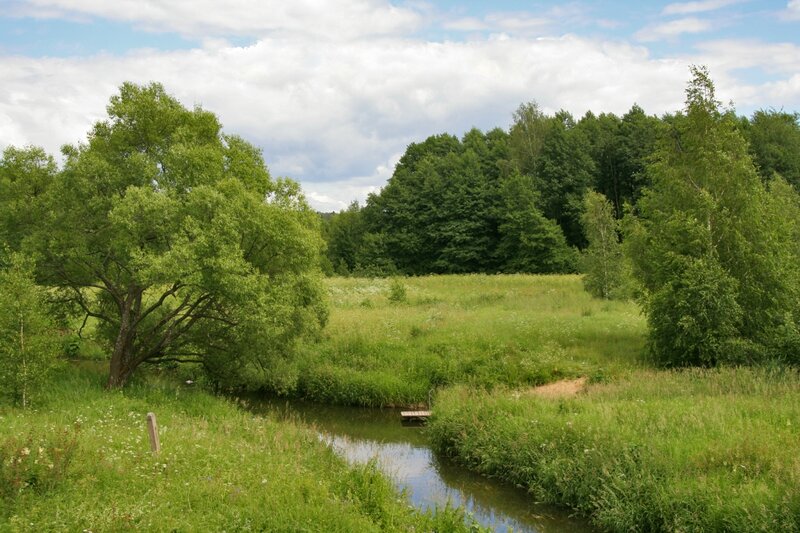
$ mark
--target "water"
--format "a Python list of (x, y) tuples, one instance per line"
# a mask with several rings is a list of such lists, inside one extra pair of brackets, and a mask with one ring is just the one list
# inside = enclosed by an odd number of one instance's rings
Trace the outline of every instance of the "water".
[(464, 508), (478, 522), (499, 532), (533, 532), (546, 533), (587, 532), (592, 531), (585, 521), (571, 518), (566, 510), (535, 503), (525, 491), (501, 482), (480, 476), (434, 455), (427, 443), (423, 428), (401, 426), (399, 412), (395, 410), (363, 409), (274, 400), (248, 399), (256, 412), (271, 412), (280, 416), (298, 419), (314, 427), (332, 448), (351, 463), (364, 463), (375, 457), (381, 470), (391, 478), (399, 489), (406, 491), (413, 505), (423, 510), (447, 504)]

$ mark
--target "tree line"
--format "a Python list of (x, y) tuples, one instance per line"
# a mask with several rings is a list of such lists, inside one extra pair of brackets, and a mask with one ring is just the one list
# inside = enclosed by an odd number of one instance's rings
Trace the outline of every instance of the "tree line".
[[(548, 116), (534, 102), (521, 105), (513, 114), (513, 123), (508, 131), (498, 128), (485, 132), (473, 128), (460, 138), (450, 134), (438, 134), (409, 145), (382, 191), (369, 195), (363, 207), (355, 202), (342, 212), (323, 215), (323, 234), (327, 243), (325, 267), (330, 275), (366, 275), (524, 272), (531, 273), (566, 273), (581, 270), (580, 253), (589, 245), (582, 218), (585, 211), (584, 198), (588, 191), (600, 193), (610, 201), (615, 219), (622, 219), (626, 206), (635, 207), (652, 180), (649, 168), (663, 138), (671, 136), (684, 113), (678, 112), (656, 118), (635, 104), (621, 117), (611, 113), (594, 114), (590, 111), (577, 121), (565, 110)], [(758, 110), (749, 118), (736, 116), (732, 110), (721, 111), (747, 143), (747, 152), (763, 184), (778, 175), (796, 189), (800, 186), (800, 125), (797, 114), (779, 110)]]

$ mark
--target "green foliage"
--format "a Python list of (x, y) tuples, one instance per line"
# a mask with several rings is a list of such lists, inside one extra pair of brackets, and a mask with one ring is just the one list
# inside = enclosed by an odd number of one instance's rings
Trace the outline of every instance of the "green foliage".
[(485, 134), (473, 129), (461, 140), (449, 135), (431, 136), (423, 142), (410, 145), (396, 167), (394, 174), (380, 194), (371, 194), (362, 212), (369, 233), (377, 236), (369, 253), (372, 264), (378, 264), (375, 244), (380, 244), (390, 263), (407, 274), (483, 272), (497, 270), (497, 261), (494, 251), (497, 247), (498, 205), (499, 180), (506, 170), (507, 134), (497, 129)]
[(39, 495), (55, 488), (66, 481), (70, 463), (77, 450), (78, 434), (76, 430), (66, 429), (58, 432), (42, 435), (12, 436), (0, 441), (0, 502), (7, 504), (32, 492)]
[(592, 186), (596, 167), (590, 153), (590, 146), (583, 132), (575, 126), (573, 118), (567, 112), (561, 111), (549, 120), (549, 126), (536, 167), (534, 175), (537, 189), (541, 195), (542, 212), (548, 218), (556, 221), (561, 228), (568, 243), (573, 246), (585, 247), (585, 238), (582, 232), (580, 219), (583, 208), (583, 195)]
[(743, 313), (736, 300), (737, 284), (717, 263), (700, 258), (695, 260), (689, 260), (683, 269), (676, 269), (676, 276), (649, 297), (646, 308), (650, 330), (651, 353), (659, 363), (667, 366), (692, 365), (710, 365), (728, 360), (731, 356), (728, 351), (736, 339)]
[(223, 134), (216, 116), (201, 109), (187, 110), (158, 84), (143, 86), (125, 83), (108, 105), (108, 120), (96, 123), (86, 144), (66, 147), (64, 170), (55, 177), (43, 195), (48, 215), (35, 225), (28, 241), (40, 256), (39, 274), (60, 296), (97, 321), (96, 335), (111, 353), (108, 387), (123, 386), (142, 362), (199, 362), (225, 384), (249, 380), (274, 356), (291, 354), (297, 338), (316, 334), (325, 320), (326, 310), (320, 281), (319, 259), (322, 246), (318, 218), (307, 205), (296, 182), (271, 179), (259, 151), (239, 137)]
[(751, 154), (761, 176), (764, 181), (769, 181), (775, 174), (779, 175), (798, 190), (800, 190), (800, 114), (773, 110), (760, 110), (755, 112), (744, 128), (744, 133), (749, 142)]
[(692, 370), (677, 372), (634, 372), (627, 378), (608, 384), (590, 385), (584, 394), (562, 398), (540, 398), (515, 391), (486, 393), (460, 386), (438, 393), (428, 433), (435, 447), (441, 453), (485, 475), (500, 478), (527, 489), (534, 500), (566, 505), (587, 516), (603, 531), (796, 531), (800, 526), (800, 499), (797, 492), (797, 426), (800, 422), (800, 376), (794, 371), (769, 371), (762, 369), (731, 368), (716, 370)]
[(382, 232), (371, 232), (363, 234), (362, 244), (356, 255), (356, 268), (352, 274), (363, 277), (384, 277), (397, 274), (398, 271), (390, 255), (387, 235)]
[(619, 240), (617, 220), (614, 218), (613, 207), (606, 197), (599, 193), (588, 191), (584, 198), (585, 210), (582, 217), (583, 230), (589, 244), (582, 254), (582, 264), (584, 275), (584, 288), (595, 297), (610, 299), (624, 299), (630, 295), (630, 277), (629, 266), (623, 254), (622, 247)]
[(364, 246), (364, 235), (365, 231), (363, 219), (360, 212), (360, 208), (357, 202), (352, 202), (346, 210), (332, 215), (325, 227), (325, 235), (327, 243), (327, 256), (335, 268), (338, 275), (347, 275), (355, 271), (359, 267), (358, 256)]
[[(540, 197), (533, 178), (516, 171), (510, 159), (513, 151), (522, 148), (523, 140), (517, 139), (518, 146), (512, 151), (509, 135), (498, 129), (484, 134), (474, 129), (465, 134), (461, 141), (449, 135), (432, 136), (422, 143), (410, 145), (389, 182), (379, 195), (371, 195), (362, 213), (367, 229), (362, 246), (365, 259), (360, 261), (360, 273), (369, 274), (376, 270), (391, 274), (391, 266), (405, 274), (516, 272), (543, 273), (572, 272), (576, 269), (575, 253), (566, 243), (561, 228), (542, 214)], [(388, 268), (380, 264), (381, 253), (387, 260)], [(521, 135), (519, 126), (512, 135)]]
[[(794, 224), (777, 206), (760, 180), (732, 114), (722, 112), (714, 94), (714, 87), (705, 69), (693, 68), (694, 77), (687, 89), (686, 114), (675, 116), (648, 171), (652, 182), (637, 206), (639, 216), (628, 221), (625, 243), (635, 276), (643, 288), (642, 300), (651, 326), (651, 345), (655, 358), (669, 364), (712, 364), (725, 360), (724, 344), (737, 339), (761, 345), (771, 344), (771, 333), (795, 313), (800, 279), (797, 274), (797, 245), (791, 233), (784, 230)], [(784, 204), (788, 197), (784, 190)]]
[(19, 254), (12, 253), (7, 256), (7, 263), (0, 271), (0, 396), (26, 407), (30, 404), (47, 381), (50, 374), (56, 365), (56, 356), (59, 343), (53, 323), (50, 319), (45, 291), (35, 284), (32, 264)]
[(406, 288), (402, 281), (398, 278), (393, 278), (390, 283), (388, 298), (390, 302), (397, 303), (402, 303), (406, 302), (407, 298), (407, 293)]
[(535, 173), (538, 159), (542, 151), (547, 133), (550, 126), (548, 118), (540, 109), (536, 102), (529, 102), (520, 105), (513, 115), (513, 123), (509, 135), (509, 144), (514, 163), (521, 174), (530, 175)]
[(616, 218), (622, 217), (625, 204), (634, 204), (641, 195), (642, 189), (648, 185), (646, 166), (656, 147), (657, 136), (662, 124), (658, 118), (646, 115), (642, 108), (634, 104), (628, 112), (620, 118), (613, 114), (603, 113), (598, 116), (588, 113), (580, 120), (576, 127), (582, 130), (590, 145), (590, 151), (596, 167), (594, 189), (608, 198), (613, 204)]
[(53, 158), (45, 153), (41, 148), (31, 147), (20, 149), (8, 146), (3, 152), (0, 162), (0, 245), (6, 245), (16, 252), (21, 250), (23, 240), (30, 235), (36, 223), (46, 216), (46, 207), (43, 198), (57, 172), (57, 167)]
[(569, 246), (559, 225), (543, 215), (538, 206), (540, 202), (532, 178), (516, 174), (503, 181), (501, 192), (503, 201), (499, 226), (500, 240), (496, 254), (504, 260), (500, 268), (506, 273), (564, 273), (577, 271), (577, 254), (574, 248)]

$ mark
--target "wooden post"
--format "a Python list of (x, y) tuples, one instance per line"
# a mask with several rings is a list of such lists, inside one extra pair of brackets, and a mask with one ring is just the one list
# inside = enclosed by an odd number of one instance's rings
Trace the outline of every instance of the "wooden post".
[(158, 426), (155, 413), (150, 412), (146, 414), (147, 422), (147, 427), (150, 439), (151, 451), (156, 454), (160, 452), (160, 444), (158, 430)]

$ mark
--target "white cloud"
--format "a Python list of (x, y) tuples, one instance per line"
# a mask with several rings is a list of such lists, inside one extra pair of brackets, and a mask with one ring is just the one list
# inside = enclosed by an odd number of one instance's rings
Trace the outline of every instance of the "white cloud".
[[(708, 66), (715, 83), (719, 97), (724, 102), (732, 100), (738, 109), (777, 108), (800, 109), (800, 75), (796, 74), (800, 69), (800, 46), (792, 43), (767, 43), (743, 40), (719, 40), (698, 44), (697, 51), (688, 61)], [(738, 80), (738, 73), (746, 69), (753, 69), (764, 72), (772, 80), (754, 84), (744, 83)]]
[(216, 35), (261, 37), (287, 32), (300, 33), (337, 40), (343, 40), (372, 35), (389, 35), (405, 33), (416, 29), (422, 21), (418, 11), (395, 6), (385, 0), (291, 0), (228, 0), (224, 2), (216, 0), (115, 0), (111, 2), (104, 0), (17, 0), (14, 11), (15, 15), (47, 18), (60, 17), (95, 17), (132, 23), (149, 30), (175, 32), (188, 37), (203, 38)]
[[(799, 50), (795, 45), (763, 45), (733, 41), (706, 44), (696, 56), (655, 60), (643, 46), (576, 37), (530, 38), (545, 27), (546, 20), (534, 17), (508, 19), (497, 13), (480, 19), (451, 20), (463, 28), (506, 32), (505, 38), (478, 38), (465, 42), (426, 42), (405, 37), (402, 32), (418, 23), (411, 8), (397, 8), (384, 1), (340, 0), (332, 11), (323, 12), (310, 2), (272, 4), (275, 17), (265, 15), (259, 4), (238, 0), (236, 6), (253, 8), (241, 15), (227, 3), (222, 11), (212, 0), (167, 2), (137, 1), (141, 15), (134, 15), (133, 1), (123, 0), (112, 4), (98, 0), (29, 0), (26, 5), (91, 16), (113, 17), (196, 34), (204, 27), (213, 28), (199, 49), (167, 52), (143, 50), (120, 56), (103, 55), (69, 59), (0, 57), (0, 148), (8, 144), (38, 144), (54, 154), (62, 144), (83, 141), (93, 122), (103, 117), (108, 99), (123, 81), (159, 81), (187, 106), (198, 104), (218, 115), (229, 133), (237, 133), (264, 149), (264, 156), (274, 175), (287, 175), (301, 181), (316, 209), (341, 210), (353, 199), (361, 200), (384, 184), (407, 144), (444, 131), (460, 135), (474, 125), (483, 129), (508, 126), (512, 112), (521, 103), (535, 99), (548, 114), (563, 108), (580, 117), (585, 111), (625, 113), (635, 101), (651, 114), (681, 109), (689, 63), (709, 64), (722, 97), (763, 106), (800, 105)], [(779, 79), (760, 86), (746, 86), (736, 81), (735, 70), (749, 64), (775, 72)], [(266, 33), (248, 47), (230, 46), (223, 35), (239, 21), (245, 31)], [(346, 39), (331, 41), (343, 25)]]
[(717, 40), (700, 44), (697, 48), (699, 53), (697, 59), (715, 69), (723, 71), (734, 71), (738, 69), (758, 68), (772, 74), (789, 75), (800, 71), (800, 45), (792, 43), (763, 43), (751, 40)]
[(304, 182), (303, 186), (310, 203), (317, 210), (323, 212), (340, 211), (346, 208), (352, 201), (356, 201), (363, 206), (369, 193), (377, 193), (390, 177), (401, 154), (396, 154), (385, 164), (379, 165), (370, 176), (357, 177), (330, 182)]
[(675, 38), (686, 33), (700, 33), (708, 31), (712, 29), (712, 24), (708, 21), (692, 17), (688, 17), (648, 26), (639, 31), (635, 34), (635, 38), (643, 42), (649, 42)]
[(787, 5), (786, 9), (784, 13), (785, 17), (790, 20), (800, 20), (800, 0), (790, 0)]
[(265, 157), (274, 172), (306, 180), (331, 181), (372, 174), (377, 166), (411, 142), (445, 130), (459, 135), (474, 125), (483, 128), (508, 125), (512, 111), (522, 102), (535, 99), (548, 109), (566, 108), (579, 115), (589, 109), (623, 112), (636, 100), (654, 113), (672, 109), (681, 102), (685, 65), (650, 61), (642, 48), (566, 37), (559, 39), (522, 40), (513, 38), (462, 43), (430, 43), (396, 39), (354, 41), (333, 46), (319, 46), (310, 40), (266, 39), (246, 48), (214, 48), (169, 52), (142, 51), (128, 55), (65, 59), (8, 57), (0, 59), (4, 82), (0, 95), (0, 116), (6, 115), (17, 130), (3, 137), (0, 142), (41, 144), (54, 153), (61, 144), (82, 141), (92, 122), (103, 116), (106, 102), (124, 80), (146, 83), (157, 79), (186, 105), (199, 104), (219, 115), (227, 131), (238, 133), (264, 148)]
[(743, 0), (701, 0), (703, 1), (682, 2), (669, 4), (661, 11), (665, 15), (682, 15), (698, 13), (712, 11), (743, 2)]
[(540, 32), (549, 26), (552, 22), (550, 19), (532, 16), (527, 14), (519, 13), (494, 13), (486, 16), (486, 21), (491, 28), (497, 31), (502, 31), (512, 33), (523, 33)]
[(533, 16), (525, 13), (505, 12), (496, 12), (489, 14), (482, 18), (471, 17), (445, 18), (442, 22), (442, 28), (449, 30), (467, 32), (489, 31), (497, 33), (506, 33), (514, 35), (520, 35), (541, 34), (552, 25), (552, 19)]

